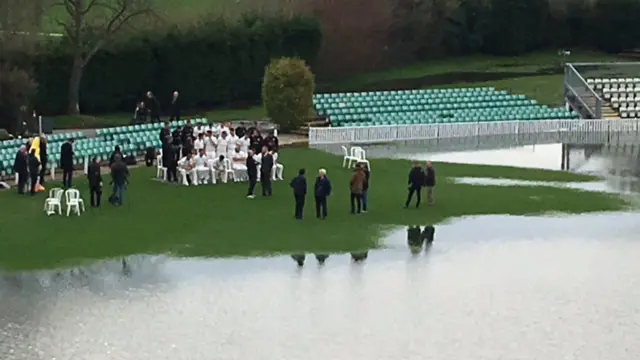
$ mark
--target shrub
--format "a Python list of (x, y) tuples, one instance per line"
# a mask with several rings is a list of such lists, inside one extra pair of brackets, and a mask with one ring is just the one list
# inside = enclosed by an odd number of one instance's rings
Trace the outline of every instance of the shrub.
[(4, 128), (13, 133), (21, 132), (22, 128), (21, 123), (28, 122), (31, 118), (31, 111), (32, 101), (37, 91), (37, 84), (29, 75), (26, 71), (19, 69), (5, 63), (0, 69), (0, 128)]
[(305, 124), (311, 115), (313, 107), (313, 94), (315, 86), (314, 75), (304, 61), (298, 58), (282, 58), (273, 60), (265, 69), (262, 87), (262, 100), (267, 114), (273, 122), (279, 125), (281, 130), (285, 132), (294, 130)]

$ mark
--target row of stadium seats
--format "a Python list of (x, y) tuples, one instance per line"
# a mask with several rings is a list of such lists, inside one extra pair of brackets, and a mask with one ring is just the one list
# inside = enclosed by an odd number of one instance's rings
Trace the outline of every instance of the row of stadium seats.
[(617, 112), (621, 118), (634, 118), (640, 115), (637, 108), (640, 108), (640, 78), (589, 78), (586, 80), (588, 85), (606, 101), (610, 103), (612, 109)]
[[(100, 161), (107, 161), (117, 144), (124, 155), (142, 155), (148, 147), (160, 148), (161, 144), (158, 135), (163, 123), (153, 123), (102, 129), (97, 130), (98, 137), (92, 138), (87, 138), (80, 132), (57, 134), (47, 136), (48, 142), (48, 168), (58, 167), (60, 146), (69, 138), (74, 138), (74, 165), (79, 166), (84, 164), (86, 160), (95, 157)], [(12, 167), (18, 147), (26, 143), (25, 139), (17, 139), (0, 142), (0, 176), (4, 177), (13, 175)], [(179, 126), (186, 125), (186, 120), (175, 121), (170, 124), (172, 130)], [(192, 119), (192, 124), (206, 123), (208, 119)]]
[(572, 114), (564, 109), (553, 109), (540, 105), (534, 100), (529, 100), (523, 95), (512, 95), (504, 91), (498, 91), (493, 88), (460, 88), (454, 89), (413, 90), (333, 94), (318, 94), (314, 96), (314, 105), (318, 115), (328, 117), (333, 126), (351, 126), (395, 124), (485, 121), (528, 120), (561, 119), (577, 118), (578, 114)]

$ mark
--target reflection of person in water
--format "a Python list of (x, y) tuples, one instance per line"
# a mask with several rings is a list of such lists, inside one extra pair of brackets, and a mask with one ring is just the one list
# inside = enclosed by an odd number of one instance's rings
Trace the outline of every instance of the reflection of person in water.
[(359, 263), (362, 262), (367, 259), (368, 255), (368, 251), (364, 251), (366, 252), (361, 252), (351, 253), (351, 257), (353, 262)]
[(305, 260), (306, 256), (305, 254), (292, 254), (291, 256), (293, 260), (297, 263), (298, 267), (303, 267), (304, 265)]
[(423, 230), (421, 230), (420, 226), (414, 225), (416, 226), (409, 226), (407, 229), (407, 242), (411, 252), (415, 254), (421, 250), (423, 245), (427, 244), (426, 245), (425, 249), (429, 248), (434, 240), (435, 231), (435, 227), (430, 225), (425, 226)]
[(316, 259), (319, 265), (323, 265), (328, 257), (330, 256), (326, 254), (315, 254)]

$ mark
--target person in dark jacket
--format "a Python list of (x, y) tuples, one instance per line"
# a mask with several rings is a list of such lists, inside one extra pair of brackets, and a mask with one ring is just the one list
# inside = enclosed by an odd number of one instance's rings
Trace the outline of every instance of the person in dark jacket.
[(182, 129), (179, 125), (172, 133), (172, 142), (173, 146), (175, 146), (180, 147), (182, 144)]
[(178, 182), (177, 167), (177, 157), (175, 153), (177, 149), (172, 143), (173, 139), (169, 134), (165, 139), (162, 146), (162, 164), (167, 170), (167, 182)]
[(148, 109), (150, 120), (152, 122), (160, 122), (160, 111), (161, 113), (160, 105), (157, 99), (154, 94), (150, 91), (148, 91), (146, 95), (145, 104), (147, 109)]
[(319, 175), (316, 179), (314, 186), (314, 192), (316, 213), (316, 217), (320, 219), (325, 219), (328, 215), (327, 197), (331, 194), (332, 188), (330, 180), (327, 178), (325, 169), (319, 169)]
[(255, 198), (255, 193), (254, 193), (258, 175), (257, 165), (258, 165), (254, 158), (254, 154), (253, 150), (249, 150), (248, 155), (246, 161), (247, 173), (249, 184), (248, 190), (247, 197), (251, 199)]
[(187, 124), (183, 127), (181, 137), (182, 144), (183, 146), (187, 143), (188, 139), (194, 140), (194, 129), (192, 125), (191, 120), (187, 120)]
[(351, 214), (361, 213), (362, 207), (362, 194), (364, 190), (364, 185), (366, 181), (366, 176), (363, 169), (361, 165), (356, 165), (356, 168), (351, 178), (350, 183), (351, 197), (350, 195), (351, 210)]
[(425, 186), (427, 189), (427, 197), (428, 205), (434, 205), (434, 188), (436, 184), (436, 174), (431, 162), (427, 160), (426, 164), (425, 177)]
[(39, 177), (38, 175), (39, 180), (39, 184), (43, 186), (45, 185), (45, 179), (46, 167), (48, 163), (47, 143), (46, 138), (45, 136), (41, 136), (40, 145), (40, 159), (41, 167)]
[(417, 162), (415, 162), (413, 167), (409, 173), (408, 180), (408, 194), (406, 202), (404, 207), (408, 208), (415, 192), (416, 195), (416, 208), (420, 208), (419, 207), (421, 200), (421, 190), (424, 184), (424, 174), (423, 170)]
[(111, 167), (115, 161), (115, 157), (118, 155), (122, 156), (121, 150), (118, 144), (114, 147), (114, 151), (110, 154), (108, 165), (110, 167)]
[(170, 121), (174, 120), (179, 121), (180, 119), (181, 101), (179, 97), (179, 93), (178, 91), (174, 91), (172, 95), (172, 99), (170, 107)]
[(123, 205), (123, 198), (127, 183), (128, 183), (129, 172), (127, 166), (123, 161), (121, 155), (116, 155), (114, 163), (111, 167), (111, 174), (113, 189), (113, 193), (111, 197), (113, 205)]
[(17, 183), (18, 190), (18, 194), (24, 194), (24, 190), (28, 177), (28, 157), (26, 145), (22, 145), (16, 155), (13, 166), (13, 170), (18, 178), (18, 185)]
[(240, 125), (235, 128), (235, 134), (240, 138), (244, 137), (245, 134), (247, 134), (247, 130), (244, 122), (240, 122), (239, 124)]
[(365, 175), (365, 180), (363, 188), (362, 199), (362, 212), (366, 214), (368, 207), (368, 193), (370, 178), (370, 171), (366, 163), (360, 163)]
[(275, 136), (273, 131), (269, 133), (269, 134), (263, 141), (263, 145), (267, 147), (270, 152), (278, 152), (279, 144), (278, 138)]
[(145, 104), (146, 103), (142, 101), (137, 104), (137, 105), (134, 111), (133, 120), (134, 124), (142, 124), (147, 122), (148, 117), (149, 113), (148, 114), (148, 109)]
[(36, 192), (36, 187), (38, 183), (38, 177), (40, 173), (40, 162), (36, 156), (36, 150), (32, 149), (28, 157), (28, 163), (30, 182), (30, 196), (34, 196)]
[(272, 196), (272, 189), (271, 176), (274, 164), (273, 156), (268, 150), (266, 146), (262, 150), (262, 155), (260, 173), (260, 179), (262, 190), (262, 196)]
[(163, 145), (169, 137), (171, 136), (171, 131), (168, 122), (165, 122), (163, 127), (160, 131), (159, 136), (159, 140), (160, 140)]
[(60, 167), (63, 172), (62, 181), (63, 179), (63, 187), (68, 189), (72, 187), (73, 167), (73, 158), (74, 154), (73, 147), (74, 139), (70, 138), (61, 146), (60, 155)]
[(184, 157), (188, 155), (188, 154), (192, 154), (192, 153), (194, 149), (194, 142), (192, 137), (188, 136), (187, 136), (186, 140), (183, 142), (182, 149), (182, 156)]
[(302, 220), (306, 194), (307, 194), (307, 184), (305, 176), (305, 169), (300, 169), (297, 176), (291, 180), (290, 186), (293, 190), (293, 193), (295, 201), (295, 210), (294, 215), (296, 219)]
[(87, 175), (89, 185), (90, 189), (90, 196), (91, 206), (95, 208), (100, 207), (102, 191), (102, 180), (100, 166), (98, 162), (97, 158), (94, 157), (91, 163), (88, 168)]
[(256, 133), (258, 134), (260, 133), (259, 128), (258, 122), (256, 121), (254, 121), (252, 125), (247, 130), (247, 134), (248, 132), (249, 136), (253, 136), (255, 132)]
[(251, 132), (249, 132), (250, 136), (250, 148), (256, 153), (260, 153), (262, 148), (263, 139), (258, 130), (256, 129)]

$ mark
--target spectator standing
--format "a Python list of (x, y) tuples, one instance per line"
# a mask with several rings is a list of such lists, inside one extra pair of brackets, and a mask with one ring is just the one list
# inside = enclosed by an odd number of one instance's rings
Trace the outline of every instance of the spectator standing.
[(72, 184), (73, 170), (73, 158), (74, 154), (73, 147), (74, 139), (70, 138), (61, 146), (60, 155), (60, 167), (63, 171), (63, 187), (67, 189), (71, 188)]
[(350, 186), (351, 194), (350, 198), (351, 208), (351, 214), (361, 213), (362, 209), (362, 194), (364, 190), (364, 186), (366, 179), (362, 166), (358, 164), (355, 169), (350, 181)]
[(436, 174), (431, 162), (427, 160), (426, 164), (425, 177), (425, 186), (427, 189), (427, 197), (428, 205), (434, 205), (434, 188), (436, 184)]
[(170, 121), (174, 120), (179, 121), (180, 119), (181, 102), (178, 91), (174, 91), (172, 95), (172, 99), (170, 107)]
[(366, 163), (362, 163), (360, 164), (363, 169), (365, 176), (365, 180), (363, 188), (362, 199), (362, 212), (366, 213), (368, 208), (368, 192), (370, 181), (370, 171)]
[(38, 177), (40, 173), (40, 162), (36, 156), (36, 150), (33, 148), (28, 156), (28, 163), (30, 182), (30, 196), (34, 196), (36, 191), (36, 187), (38, 183)]
[(248, 154), (246, 161), (247, 172), (249, 184), (248, 190), (247, 197), (251, 199), (255, 198), (255, 185), (256, 187), (258, 173), (257, 166), (258, 165), (254, 158), (254, 152), (249, 149)]
[(152, 122), (160, 122), (160, 111), (161, 113), (160, 105), (157, 99), (154, 94), (150, 91), (148, 91), (146, 95), (145, 104), (149, 114), (150, 120)]
[(28, 175), (28, 162), (27, 147), (24, 145), (22, 145), (16, 155), (13, 166), (13, 170), (18, 178), (18, 185), (17, 183), (18, 190), (18, 194), (24, 194), (24, 189), (27, 181)]
[(293, 190), (295, 205), (294, 217), (299, 220), (303, 220), (303, 215), (305, 200), (307, 192), (307, 184), (305, 176), (305, 169), (300, 169), (297, 176), (291, 181), (290, 186)]
[(165, 122), (163, 127), (160, 131), (159, 136), (159, 140), (160, 140), (163, 145), (171, 134), (171, 131), (169, 126), (169, 122)]
[(88, 168), (87, 176), (89, 184), (90, 190), (90, 196), (91, 206), (95, 208), (100, 207), (102, 191), (102, 180), (100, 166), (98, 162), (97, 158), (94, 157), (91, 163)]
[(123, 205), (123, 198), (127, 183), (128, 183), (129, 172), (127, 167), (123, 160), (121, 155), (116, 155), (115, 160), (111, 168), (111, 173), (113, 189), (113, 192), (111, 197), (113, 205)]
[(272, 154), (268, 150), (266, 146), (262, 150), (261, 164), (260, 173), (260, 179), (262, 190), (262, 196), (272, 196), (272, 184), (271, 175), (273, 170), (274, 162)]
[(46, 167), (48, 163), (47, 142), (46, 137), (41, 135), (40, 140), (40, 161), (41, 165), (39, 177), (39, 184), (43, 186), (45, 185), (45, 179), (44, 181), (46, 171)]
[(149, 115), (148, 109), (144, 101), (140, 101), (137, 105), (134, 111), (133, 120), (135, 125), (136, 124), (141, 124), (146, 123)]
[(315, 205), (316, 211), (316, 217), (320, 219), (325, 219), (328, 215), (327, 197), (331, 195), (332, 188), (330, 180), (327, 178), (325, 169), (320, 169), (318, 177), (316, 179), (314, 186)]
[(111, 167), (115, 161), (115, 159), (116, 155), (120, 155), (122, 157), (121, 149), (120, 149), (119, 145), (115, 145), (114, 150), (110, 155), (109, 159), (108, 166)]
[(423, 170), (417, 162), (416, 162), (409, 173), (408, 180), (408, 194), (406, 202), (404, 207), (408, 208), (412, 199), (414, 194), (416, 194), (416, 208), (420, 208), (419, 207), (421, 200), (421, 189), (424, 184), (424, 178), (425, 178)]

